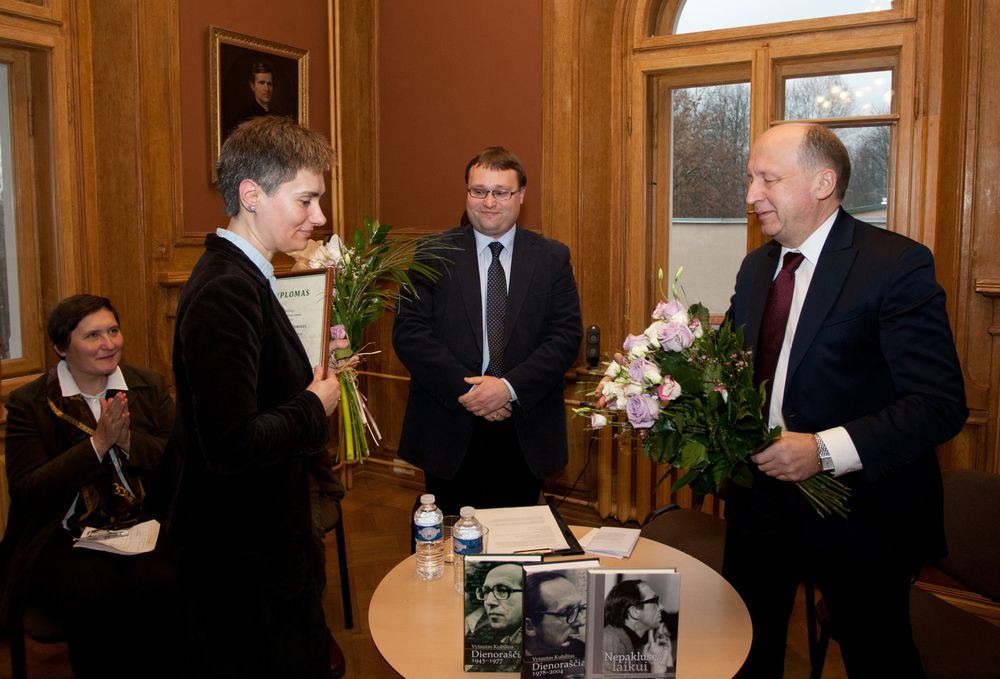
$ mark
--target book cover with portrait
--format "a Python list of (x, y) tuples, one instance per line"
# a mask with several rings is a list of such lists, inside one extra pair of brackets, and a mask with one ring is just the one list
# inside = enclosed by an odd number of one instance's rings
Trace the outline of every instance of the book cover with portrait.
[(541, 562), (541, 555), (516, 555), (483, 554), (466, 556), (464, 560), (465, 578), (463, 617), (464, 644), (463, 663), (466, 672), (511, 672), (520, 670), (522, 646), (524, 564)]
[(680, 590), (680, 575), (674, 568), (658, 569), (591, 569), (588, 574), (589, 623), (587, 627), (587, 679), (668, 679), (676, 676)]
[(589, 570), (601, 567), (598, 559), (580, 559), (524, 565), (524, 587), (523, 656), (521, 668), (521, 679), (557, 678), (562, 679), (583, 679), (585, 670), (586, 633), (588, 625), (587, 583)]

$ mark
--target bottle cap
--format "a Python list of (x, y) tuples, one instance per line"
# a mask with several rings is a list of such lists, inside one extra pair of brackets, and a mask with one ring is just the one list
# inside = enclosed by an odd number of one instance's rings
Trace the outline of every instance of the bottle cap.
[(474, 516), (475, 512), (475, 508), (471, 506), (463, 506), (460, 510), (460, 516), (463, 518), (469, 518)]
[(429, 494), (424, 494), (420, 496), (420, 501), (422, 505), (435, 504), (435, 498), (434, 494), (427, 493)]

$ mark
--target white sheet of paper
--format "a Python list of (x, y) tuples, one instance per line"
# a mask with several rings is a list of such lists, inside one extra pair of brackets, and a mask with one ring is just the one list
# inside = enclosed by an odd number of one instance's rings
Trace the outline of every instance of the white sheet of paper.
[(93, 540), (86, 537), (95, 530), (89, 527), (84, 529), (80, 539), (75, 541), (74, 547), (127, 555), (146, 553), (152, 551), (155, 547), (159, 533), (160, 525), (157, 520), (153, 519), (129, 527), (127, 535), (100, 540)]
[(604, 527), (589, 531), (580, 541), (581, 546), (588, 552), (623, 558), (630, 555), (640, 535), (640, 529), (612, 527)]
[(489, 530), (486, 553), (495, 554), (508, 554), (533, 550), (561, 550), (569, 547), (550, 508), (546, 505), (509, 508), (477, 509), (476, 516)]

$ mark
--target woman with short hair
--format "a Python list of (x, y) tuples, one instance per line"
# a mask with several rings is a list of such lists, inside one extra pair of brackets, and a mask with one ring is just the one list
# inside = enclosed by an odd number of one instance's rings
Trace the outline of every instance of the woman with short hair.
[(309, 490), (312, 469), (323, 467), (329, 417), (340, 399), (336, 375), (323, 378), (322, 367), (313, 367), (273, 289), (273, 256), (303, 249), (313, 231), (326, 223), (319, 201), (325, 190), (324, 173), (333, 163), (333, 152), (325, 138), (283, 117), (261, 117), (244, 122), (225, 140), (218, 163), (219, 188), (230, 220), (227, 227), (206, 236), (205, 250), (182, 291), (176, 316), (173, 357), (179, 417), (174, 439), (183, 464), (174, 524), (179, 551), (181, 584), (188, 604), (189, 661), (201, 677), (332, 677), (330, 662), (330, 639), (321, 608), (322, 560), (316, 553)]

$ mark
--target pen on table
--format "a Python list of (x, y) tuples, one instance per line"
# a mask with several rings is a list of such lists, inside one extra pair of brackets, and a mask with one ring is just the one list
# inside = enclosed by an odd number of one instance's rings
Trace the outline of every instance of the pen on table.
[(537, 548), (536, 549), (516, 550), (511, 553), (517, 555), (522, 554), (551, 554), (554, 550), (550, 548)]
[(95, 540), (99, 541), (119, 537), (126, 537), (129, 533), (128, 529), (119, 529), (117, 530), (96, 530), (85, 536), (74, 538), (74, 541), (85, 540)]

